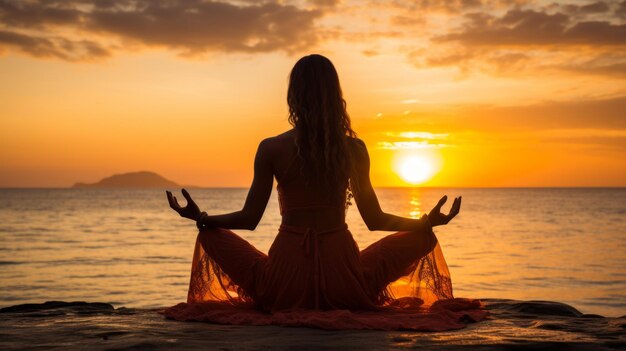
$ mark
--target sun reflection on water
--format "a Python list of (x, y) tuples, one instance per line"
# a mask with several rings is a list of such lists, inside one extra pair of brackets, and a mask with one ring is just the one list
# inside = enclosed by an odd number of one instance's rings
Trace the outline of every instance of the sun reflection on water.
[(420, 193), (418, 189), (412, 189), (411, 194), (411, 199), (409, 203), (410, 204), (409, 211), (409, 216), (412, 218), (418, 218), (422, 215), (421, 208), (420, 209), (421, 204), (420, 197), (421, 199)]

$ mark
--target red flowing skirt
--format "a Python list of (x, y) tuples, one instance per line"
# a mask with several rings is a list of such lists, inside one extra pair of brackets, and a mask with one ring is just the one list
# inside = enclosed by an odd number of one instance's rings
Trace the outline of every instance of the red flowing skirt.
[(306, 326), (333, 330), (346, 329), (415, 330), (438, 331), (463, 328), (467, 323), (483, 320), (487, 314), (478, 300), (453, 298), (450, 275), (439, 244), (433, 232), (416, 231), (398, 232), (387, 236), (360, 251), (346, 225), (332, 230), (317, 232), (310, 229), (282, 225), (267, 255), (260, 251), (232, 231), (224, 229), (203, 230), (199, 232), (195, 246), (187, 301), (161, 311), (169, 319), (189, 321), (203, 321), (222, 324), (256, 325)]

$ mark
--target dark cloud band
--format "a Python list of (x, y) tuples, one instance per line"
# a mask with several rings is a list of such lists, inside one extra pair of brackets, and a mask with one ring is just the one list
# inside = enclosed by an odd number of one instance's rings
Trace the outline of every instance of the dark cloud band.
[[(157, 46), (175, 50), (185, 55), (194, 55), (217, 50), (229, 52), (264, 52), (279, 51), (294, 52), (314, 45), (318, 40), (314, 27), (315, 20), (323, 15), (322, 11), (314, 9), (304, 9), (271, 1), (245, 5), (216, 1), (186, 0), (113, 0), (21, 1), (0, 0), (0, 25), (4, 31), (4, 39), (0, 43), (17, 48), (24, 52), (38, 56), (52, 56), (64, 59), (86, 57), (83, 51), (93, 51), (92, 56), (109, 56), (110, 50), (96, 43), (100, 37), (128, 40), (147, 46)], [(82, 40), (72, 37), (72, 33), (78, 36)]]
[(508, 11), (503, 17), (495, 17), (483, 14), (467, 14), (468, 24), (459, 31), (437, 37), (437, 41), (454, 41), (468, 45), (501, 46), (586, 45), (596, 46), (605, 45), (626, 46), (626, 24), (614, 24), (608, 21), (583, 21), (577, 22), (565, 14), (557, 12), (552, 14), (540, 11), (515, 9)]

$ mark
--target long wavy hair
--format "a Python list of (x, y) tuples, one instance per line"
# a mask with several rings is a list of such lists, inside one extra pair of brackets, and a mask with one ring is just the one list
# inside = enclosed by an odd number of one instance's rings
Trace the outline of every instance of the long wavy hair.
[[(312, 54), (301, 58), (295, 65), (290, 73), (287, 100), (289, 108), (289, 123), (295, 128), (295, 140), (298, 156), (302, 162), (301, 170), (308, 184), (314, 184), (327, 192), (331, 198), (339, 199), (346, 196), (346, 181), (350, 180), (350, 173), (353, 167), (349, 137), (356, 138), (356, 134), (352, 128), (350, 118), (346, 110), (346, 103), (343, 97), (337, 72), (331, 61), (322, 55)], [(347, 190), (351, 191), (349, 181)]]

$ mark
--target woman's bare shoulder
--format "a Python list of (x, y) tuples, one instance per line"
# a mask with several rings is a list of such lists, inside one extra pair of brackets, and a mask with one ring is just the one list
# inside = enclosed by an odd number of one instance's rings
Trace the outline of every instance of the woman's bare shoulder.
[(291, 129), (280, 134), (273, 136), (265, 138), (262, 142), (265, 143), (272, 143), (283, 142), (286, 140), (293, 140), (295, 134), (293, 129)]
[(355, 146), (363, 148), (366, 148), (365, 144), (363, 140), (357, 137), (354, 137), (348, 136), (349, 143), (350, 143)]
[(295, 129), (291, 129), (284, 132), (273, 137), (274, 139), (284, 141), (284, 140), (293, 141), (295, 136)]
[(293, 143), (294, 139), (294, 135), (293, 130), (290, 130), (275, 136), (264, 138), (260, 143), (259, 148), (270, 150), (280, 150)]
[(366, 156), (367, 156), (367, 149), (366, 145), (362, 139), (355, 137), (348, 137), (348, 143), (352, 149), (352, 151), (356, 156), (360, 158)]

